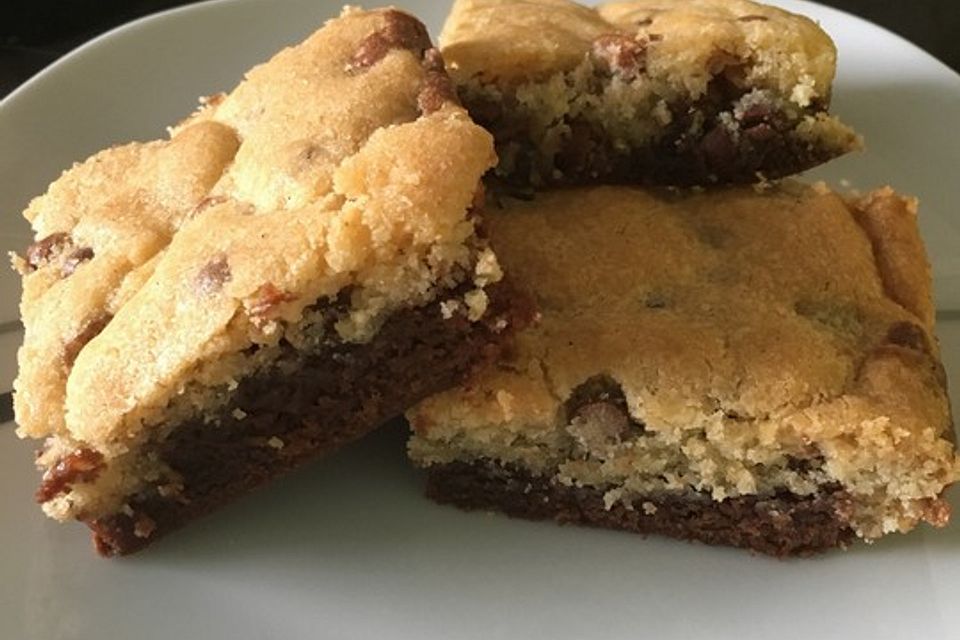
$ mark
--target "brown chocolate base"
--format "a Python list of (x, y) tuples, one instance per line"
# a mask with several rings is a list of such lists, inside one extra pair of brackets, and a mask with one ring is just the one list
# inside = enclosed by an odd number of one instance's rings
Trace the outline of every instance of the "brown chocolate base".
[(567, 121), (571, 133), (560, 140), (553, 166), (543, 167), (536, 141), (529, 139), (531, 127), (515, 109), (516, 99), (507, 92), (502, 103), (492, 103), (485, 97), (473, 98), (465, 92), (460, 96), (473, 119), (493, 133), (499, 157), (513, 157), (513, 168), (505, 174), (501, 166), (495, 171), (496, 181), (517, 188), (608, 183), (677, 187), (722, 184), (751, 184), (763, 179), (773, 180), (805, 171), (853, 150), (856, 145), (814, 146), (797, 132), (806, 117), (827, 114), (824, 105), (812, 105), (806, 109), (787, 112), (771, 105), (754, 108), (734, 118), (735, 103), (746, 92), (718, 79), (714, 80), (707, 95), (696, 103), (675, 104), (670, 109), (673, 118), (654, 143), (625, 149), (614, 141), (605, 130), (582, 119)]
[[(513, 466), (504, 466), (486, 460), (472, 463), (456, 462), (428, 468), (427, 495), (435, 501), (470, 510), (499, 510), (511, 516), (624, 530), (644, 534), (658, 534), (715, 545), (734, 546), (778, 557), (809, 555), (836, 547), (844, 548), (855, 539), (855, 534), (838, 514), (850, 501), (837, 487), (825, 488), (818, 496), (804, 497), (784, 492), (768, 497), (747, 496), (716, 502), (700, 494), (654, 496), (637, 501), (635, 510), (618, 503), (607, 509), (603, 500), (604, 491), (600, 489), (562, 486)], [(648, 503), (656, 508), (642, 509), (641, 503)]]
[[(177, 427), (158, 449), (159, 457), (183, 477), (183, 488), (175, 495), (162, 495), (156, 487), (128, 499), (131, 510), (89, 521), (96, 548), (102, 556), (122, 555), (136, 551), (161, 536), (284, 473), (355, 440), (423, 398), (459, 383), (473, 368), (495, 357), (506, 334), (524, 321), (514, 302), (515, 297), (505, 284), (489, 290), (492, 303), (483, 321), (474, 324), (462, 318), (442, 319), (439, 303), (395, 313), (368, 344), (334, 343), (306, 356), (286, 344), (287, 353), (297, 365), (292, 371), (281, 366), (240, 381), (227, 406), (217, 413), (218, 425), (196, 419)], [(508, 320), (508, 330), (496, 331), (495, 322)]]

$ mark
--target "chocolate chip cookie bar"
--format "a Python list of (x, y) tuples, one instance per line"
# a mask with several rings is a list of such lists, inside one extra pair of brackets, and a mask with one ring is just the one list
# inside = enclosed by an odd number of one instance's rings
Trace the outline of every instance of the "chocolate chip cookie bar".
[(788, 182), (759, 193), (749, 186), (704, 193), (661, 192), (610, 186), (548, 192), (486, 215), (490, 239), (506, 272), (535, 296), (541, 315), (538, 323), (516, 333), (516, 344), (460, 388), (440, 393), (407, 412), (414, 434), (409, 444), (410, 457), (428, 470), (428, 493), (436, 500), (471, 509), (499, 509), (511, 515), (593, 525), (736, 546), (778, 556), (801, 555), (914, 528), (919, 522), (945, 526), (950, 510), (941, 493), (960, 473), (954, 446), (950, 409), (935, 335), (929, 271), (916, 223), (916, 204), (886, 188), (849, 202), (824, 188)]
[(14, 264), (23, 275), (22, 315), (26, 330), (14, 400), (20, 436), (45, 440), (37, 460), (44, 476), (36, 497), (49, 517), (88, 523), (100, 554), (123, 554), (317, 456), (351, 441), (419, 400), (450, 385), (492, 354), (513, 323), (512, 299), (493, 252), (476, 233), (480, 178), (495, 162), (492, 138), (460, 108), (440, 57), (419, 20), (397, 10), (348, 10), (301, 43), (253, 69), (231, 94), (213, 96), (166, 139), (109, 148), (68, 170), (25, 210), (38, 239)]
[(859, 147), (859, 136), (828, 113), (837, 54), (830, 37), (810, 19), (746, 0), (635, 0), (602, 4), (594, 10), (567, 0), (456, 0), (441, 36), (442, 51), (470, 115), (494, 134), (500, 159), (496, 172), (501, 179), (518, 186), (606, 182), (680, 185), (752, 182), (795, 174)]

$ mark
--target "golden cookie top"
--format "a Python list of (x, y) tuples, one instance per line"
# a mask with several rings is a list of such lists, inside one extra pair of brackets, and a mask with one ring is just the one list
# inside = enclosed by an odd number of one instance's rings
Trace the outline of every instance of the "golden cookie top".
[(459, 83), (474, 78), (484, 82), (514, 85), (545, 79), (557, 73), (573, 71), (589, 54), (630, 59), (628, 64), (641, 67), (647, 76), (669, 80), (677, 94), (698, 97), (706, 91), (709, 80), (724, 69), (736, 70), (739, 80), (752, 87), (773, 90), (804, 107), (814, 101), (828, 103), (836, 62), (836, 50), (829, 36), (811, 19), (773, 7), (744, 0), (638, 0), (602, 4), (594, 10), (567, 0), (457, 0), (439, 38), (452, 75)]
[(189, 384), (228, 384), (238, 373), (231, 356), (251, 346), (277, 342), (284, 322), (295, 323), (309, 304), (351, 287), (351, 315), (336, 326), (341, 340), (369, 340), (385, 316), (400, 307), (424, 303), (473, 268), (476, 257), (473, 220), (467, 216), (481, 176), (495, 162), (491, 138), (454, 103), (452, 89), (422, 24), (398, 10), (348, 10), (301, 43), (253, 69), (230, 95), (217, 95), (172, 131), (170, 139), (106, 149), (67, 171), (24, 211), (38, 240), (16, 264), (23, 274), (22, 315), (26, 330), (14, 400), (21, 436), (56, 436), (84, 442), (108, 455), (120, 455), (150, 435), (169, 404)]
[(464, 386), (432, 397), (407, 414), (422, 441), (465, 443), (509, 442), (519, 448), (547, 437), (565, 418), (565, 404), (575, 389), (598, 374), (609, 378), (622, 388), (631, 417), (657, 433), (681, 435), (687, 430), (705, 427), (727, 435), (731, 446), (744, 439), (795, 446), (817, 441), (837, 478), (852, 477), (853, 471), (881, 467), (894, 478), (898, 465), (930, 460), (930, 477), (958, 473), (952, 447), (950, 410), (933, 327), (929, 269), (917, 229), (915, 204), (885, 188), (851, 204), (824, 189), (788, 183), (760, 193), (748, 187), (682, 195), (623, 187), (602, 187), (554, 191), (486, 214), (491, 242), (506, 273), (534, 296), (542, 313), (538, 325), (519, 332), (513, 350)]

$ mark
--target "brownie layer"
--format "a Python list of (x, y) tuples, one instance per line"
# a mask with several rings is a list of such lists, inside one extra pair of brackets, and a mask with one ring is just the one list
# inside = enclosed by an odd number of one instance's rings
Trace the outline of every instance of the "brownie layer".
[(160, 536), (286, 472), (358, 438), (426, 396), (459, 383), (472, 368), (495, 357), (504, 335), (514, 328), (514, 294), (503, 284), (488, 288), (492, 301), (483, 320), (472, 323), (461, 317), (443, 319), (439, 301), (428, 306), (400, 311), (391, 316), (369, 344), (333, 343), (307, 355), (285, 344), (279, 362), (290, 361), (296, 366), (279, 364), (266, 372), (241, 380), (229, 402), (213, 416), (199, 417), (177, 427), (157, 449), (158, 457), (183, 477), (183, 488), (174, 495), (161, 495), (162, 489), (151, 489), (129, 499), (126, 511), (88, 521), (98, 553), (106, 556), (132, 553)]
[[(681, 186), (758, 182), (758, 174), (769, 180), (796, 174), (826, 162), (851, 150), (851, 143), (817, 144), (800, 131), (812, 118), (827, 117), (825, 105), (814, 104), (802, 109), (785, 101), (755, 101), (744, 109), (737, 104), (748, 92), (719, 76), (712, 81), (705, 96), (695, 101), (669, 105), (669, 123), (662, 126), (658, 135), (647, 144), (629, 144), (617, 139), (595, 118), (580, 116), (562, 122), (570, 131), (547, 142), (530, 135), (540, 114), (526, 112), (508, 90), (501, 101), (491, 100), (488, 94), (467, 89), (461, 91), (461, 98), (474, 120), (493, 133), (499, 157), (511, 159), (506, 170), (502, 162), (497, 174), (509, 183), (521, 186), (593, 184), (599, 182)], [(548, 146), (556, 149), (552, 165), (544, 162), (541, 148)], [(638, 118), (655, 119), (641, 107)]]
[(487, 460), (472, 462), (454, 462), (428, 468), (427, 495), (435, 501), (466, 509), (499, 510), (512, 516), (617, 529), (646, 534), (658, 534), (715, 545), (735, 546), (778, 557), (809, 555), (836, 547), (846, 547), (856, 536), (841, 515), (849, 506), (849, 497), (836, 486), (824, 487), (816, 496), (800, 496), (786, 492), (767, 497), (743, 496), (718, 502), (696, 492), (679, 495), (660, 495), (636, 499), (632, 509), (619, 502), (606, 508), (603, 489), (561, 485), (512, 465), (503, 465)]

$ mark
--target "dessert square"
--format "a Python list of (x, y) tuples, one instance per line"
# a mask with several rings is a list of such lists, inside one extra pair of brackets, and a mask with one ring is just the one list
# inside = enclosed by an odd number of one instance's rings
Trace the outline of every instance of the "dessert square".
[(616, 528), (741, 547), (776, 556), (801, 555), (911, 529), (921, 522), (944, 526), (950, 510), (941, 493), (958, 477), (950, 408), (935, 334), (929, 268), (916, 223), (916, 202), (885, 188), (849, 201), (823, 187), (788, 182), (761, 190), (744, 186), (690, 193), (607, 186), (551, 191), (486, 214), (488, 234), (506, 273), (535, 299), (541, 314), (538, 322), (516, 333), (513, 346), (458, 388), (441, 393), (410, 409), (410, 458), (428, 471), (428, 496), (467, 509), (495, 509), (517, 516)]
[(476, 231), (481, 177), (495, 161), (492, 139), (458, 104), (440, 57), (419, 20), (395, 9), (364, 11), (349, 8), (310, 37), (251, 70), (235, 91), (206, 99), (203, 108), (171, 130), (169, 139), (122, 145), (101, 152), (68, 170), (24, 211), (38, 240), (13, 261), (23, 276), (22, 316), (26, 330), (14, 392), (19, 436), (44, 440), (37, 463), (45, 473), (36, 497), (49, 517), (87, 522), (102, 555), (126, 553), (297, 466), (364, 434), (420, 399), (455, 383), (478, 363), (491, 357), (513, 324), (512, 295), (502, 282), (496, 257)]
[(812, 20), (776, 8), (743, 0), (637, 0), (602, 4), (594, 10), (567, 0), (456, 0), (440, 37), (442, 51), (466, 107), (476, 121), (494, 133), (500, 161), (495, 174), (514, 186), (607, 182), (677, 185), (753, 182), (792, 175), (860, 147), (860, 137), (828, 112), (837, 54), (831, 38)]

